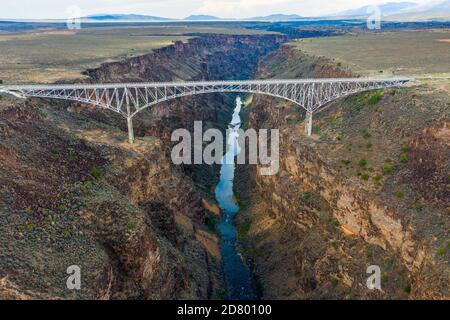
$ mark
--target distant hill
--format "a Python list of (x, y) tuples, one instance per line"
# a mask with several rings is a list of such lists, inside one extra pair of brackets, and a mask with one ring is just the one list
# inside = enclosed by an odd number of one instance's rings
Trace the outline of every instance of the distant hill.
[(191, 15), (187, 17), (182, 20), (197, 21), (210, 21), (221, 20), (223, 19), (215, 16), (207, 15)]
[(285, 15), (287, 14), (273, 14), (271, 15), (258, 17), (254, 17), (249, 19), (245, 19), (243, 20), (248, 20), (267, 21), (285, 21), (302, 19), (303, 17), (300, 16), (295, 14)]
[(93, 15), (81, 18), (84, 20), (105, 21), (170, 21), (175, 19), (173, 19), (154, 16), (143, 15), (131, 14), (105, 14), (101, 15)]

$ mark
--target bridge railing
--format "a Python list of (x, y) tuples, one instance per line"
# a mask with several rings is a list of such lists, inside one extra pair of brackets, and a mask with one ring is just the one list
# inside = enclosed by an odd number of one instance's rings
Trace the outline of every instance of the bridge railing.
[(244, 92), (262, 94), (285, 99), (294, 103), (306, 110), (306, 122), (305, 129), (309, 136), (312, 132), (312, 121), (313, 113), (319, 110), (325, 104), (335, 99), (354, 93), (386, 87), (400, 86), (415, 79), (406, 77), (376, 78), (333, 78), (311, 79), (278, 79), (256, 80), (207, 81), (132, 83), (86, 84), (47, 84), (25, 85), (0, 85), (0, 92), (10, 93), (19, 97), (37, 97), (69, 100), (96, 105), (122, 114), (127, 120), (130, 144), (134, 141), (133, 125), (132, 120), (135, 115), (147, 108), (161, 102), (185, 96), (208, 93), (223, 92)]

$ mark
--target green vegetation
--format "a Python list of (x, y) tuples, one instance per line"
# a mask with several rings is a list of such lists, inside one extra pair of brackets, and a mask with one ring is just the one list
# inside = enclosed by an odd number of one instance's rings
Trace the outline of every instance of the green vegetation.
[(407, 282), (409, 283), (407, 283), (402, 287), (404, 288), (402, 288), (405, 293), (410, 294), (412, 289), (411, 284), (412, 283)]
[(372, 93), (366, 98), (365, 103), (366, 105), (371, 106), (378, 104), (381, 100), (382, 98), (383, 90), (378, 90)]
[(408, 153), (409, 151), (409, 146), (405, 145), (402, 145), (401, 151), (403, 152), (401, 153)]
[(372, 179), (376, 182), (380, 182), (382, 178), (383, 177), (379, 175), (375, 175)]
[(102, 170), (97, 167), (92, 167), (90, 171), (91, 176), (94, 177), (95, 180), (100, 180), (102, 176)]
[(404, 198), (405, 195), (403, 191), (397, 191), (395, 194), (396, 197), (399, 198)]
[(305, 203), (310, 203), (312, 199), (313, 195), (312, 192), (305, 192), (302, 194), (302, 198)]
[(446, 252), (447, 252), (447, 248), (443, 246), (441, 247), (439, 247), (438, 250), (438, 254), (441, 256), (445, 256)]
[(242, 225), (238, 226), (238, 239), (242, 239), (247, 236), (250, 230), (251, 225), (251, 221), (249, 220), (248, 220)]
[(368, 139), (372, 136), (371, 135), (368, 130), (368, 128), (367, 130), (366, 128), (362, 130), (361, 133), (363, 137), (363, 138)]
[(366, 173), (364, 173), (361, 178), (366, 181), (370, 180), (369, 179), (369, 175)]
[(332, 277), (331, 279), (331, 283), (333, 287), (336, 287), (338, 285), (339, 281), (336, 277)]
[(402, 154), (401, 154), (399, 159), (401, 163), (407, 163), (409, 161), (409, 157), (408, 154), (404, 153)]
[(367, 164), (367, 160), (363, 158), (364, 159), (360, 159), (359, 164), (360, 167), (365, 167)]
[(325, 119), (325, 125), (327, 126), (340, 125), (342, 122), (342, 117), (334, 115), (334, 116), (329, 117)]
[(366, 144), (366, 148), (368, 149), (372, 149), (373, 145), (373, 144), (369, 142), (369, 143)]
[(383, 167), (383, 174), (385, 175), (390, 174), (393, 170), (393, 166), (390, 164), (385, 164)]
[(424, 205), (420, 203), (416, 203), (415, 207), (417, 211), (422, 211), (424, 207)]
[(129, 219), (127, 222), (127, 229), (130, 230), (134, 230), (136, 228), (137, 224), (137, 222), (133, 219)]
[(214, 232), (216, 231), (216, 229), (218, 221), (218, 216), (214, 214), (210, 213), (205, 219), (206, 224), (209, 230), (209, 231)]
[(43, 118), (46, 119), (44, 118), (48, 118), (48, 113), (44, 110), (41, 108), (36, 109), (38, 110), (38, 114)]

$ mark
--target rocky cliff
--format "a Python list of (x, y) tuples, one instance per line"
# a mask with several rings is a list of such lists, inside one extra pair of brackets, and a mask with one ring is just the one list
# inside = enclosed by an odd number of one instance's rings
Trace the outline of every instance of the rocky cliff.
[[(255, 167), (240, 168), (238, 193), (244, 210), (239, 219), (241, 244), (259, 280), (264, 298), (312, 299), (425, 298), (448, 299), (449, 277), (448, 207), (449, 203), (448, 182), (450, 106), (448, 94), (427, 86), (414, 88), (394, 89), (361, 94), (334, 102), (323, 111), (315, 115), (313, 137), (307, 137), (304, 133), (303, 115), (296, 105), (264, 97), (255, 97), (246, 111), (248, 128), (280, 128), (280, 172), (273, 176), (261, 176)], [(258, 74), (265, 77), (329, 77), (350, 76), (348, 72), (322, 58), (308, 56), (288, 44), (261, 62)], [(366, 288), (367, 268), (372, 265), (380, 266), (382, 274), (382, 291), (371, 291)]]
[[(125, 120), (113, 114), (84, 105), (32, 99), (23, 102), (8, 98), (2, 98), (0, 112), (0, 161), (2, 168), (0, 172), (0, 297), (27, 299), (53, 298), (114, 299), (204, 299), (221, 297), (223, 289), (218, 239), (207, 226), (208, 218), (219, 210), (207, 199), (216, 170), (174, 166), (170, 159), (170, 133), (177, 128), (191, 128), (194, 120), (204, 120), (207, 126), (221, 127), (230, 116), (231, 106), (222, 95), (174, 100), (142, 113), (136, 123), (137, 143), (132, 146), (126, 143)], [(256, 69), (258, 59), (284, 41), (284, 37), (208, 36), (177, 44), (130, 60), (103, 65), (100, 69), (86, 71), (94, 82), (219, 79), (248, 78)], [(66, 290), (67, 268), (72, 265), (81, 266), (82, 290)]]

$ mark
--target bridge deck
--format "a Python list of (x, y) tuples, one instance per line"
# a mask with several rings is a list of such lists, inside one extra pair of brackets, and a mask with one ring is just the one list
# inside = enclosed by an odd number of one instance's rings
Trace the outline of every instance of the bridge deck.
[(158, 88), (170, 86), (187, 86), (191, 87), (196, 86), (227, 85), (238, 85), (293, 84), (329, 83), (354, 83), (377, 82), (403, 81), (406, 82), (414, 81), (414, 78), (404, 77), (386, 77), (382, 78), (374, 77), (370, 77), (366, 78), (322, 78), (300, 79), (278, 79), (256, 80), (236, 80), (214, 81), (208, 81), (152, 82), (124, 83), (79, 84), (44, 84), (22, 85), (0, 85), (0, 90), (8, 91), (9, 90), (52, 90), (69, 89), (94, 89), (103, 88), (107, 89), (122, 88), (142, 88), (149, 87)]

